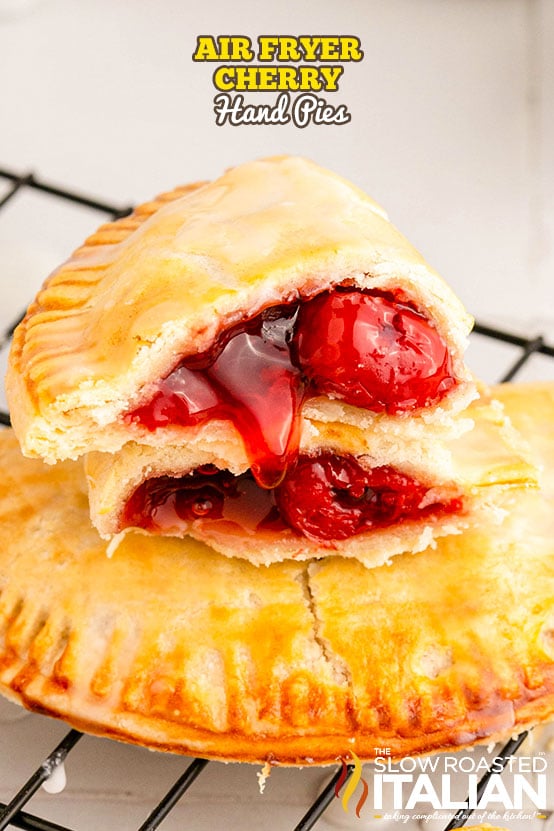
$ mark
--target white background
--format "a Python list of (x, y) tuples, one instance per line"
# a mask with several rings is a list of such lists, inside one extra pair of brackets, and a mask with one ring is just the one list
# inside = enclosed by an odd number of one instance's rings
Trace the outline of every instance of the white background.
[[(551, 0), (315, 0), (262, 4), (253, 0), (191, 2), (172, 0), (44, 0), (36, 3), (0, 0), (0, 166), (18, 173), (33, 172), (42, 179), (126, 206), (179, 183), (218, 176), (226, 167), (259, 156), (290, 152), (307, 156), (355, 181), (385, 206), (393, 220), (452, 285), (480, 321), (507, 326), (527, 335), (543, 332), (554, 342), (554, 4)], [(354, 34), (361, 38), (365, 56), (361, 63), (346, 65), (338, 93), (328, 95), (333, 102), (346, 104), (352, 115), (351, 124), (339, 127), (215, 127), (212, 109), (212, 64), (194, 64), (191, 59), (197, 34), (263, 34)], [(78, 829), (134, 828), (184, 765), (182, 761), (86, 738), (71, 755), (70, 788), (59, 798), (41, 798), (39, 807)], [(104, 217), (25, 190), (0, 213), (1, 327), (24, 307), (45, 277)], [(326, 775), (318, 771), (275, 773), (260, 799), (253, 769), (211, 765), (164, 828), (248, 827), (293, 828)], [(0, 708), (0, 800), (5, 800), (61, 735), (64, 728), (2, 704)], [(469, 354), (475, 370), (492, 381), (513, 354), (509, 348), (478, 341)], [(335, 806), (322, 827), (367, 827), (369, 819), (348, 818)], [(537, 356), (525, 370), (525, 377), (554, 377), (553, 362)]]

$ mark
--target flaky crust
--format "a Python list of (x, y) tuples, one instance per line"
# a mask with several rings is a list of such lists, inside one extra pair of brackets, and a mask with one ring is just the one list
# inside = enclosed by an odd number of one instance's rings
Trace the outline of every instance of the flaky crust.
[[(445, 534), (456, 533), (481, 519), (484, 510), (501, 521), (504, 515), (494, 509), (499, 490), (536, 484), (536, 471), (527, 449), (505, 415), (502, 406), (483, 388), (481, 395), (458, 420), (476, 425), (470, 432), (461, 427), (455, 440), (441, 441), (431, 429), (426, 441), (392, 441), (349, 423), (304, 421), (301, 451), (310, 455), (323, 451), (353, 456), (367, 469), (388, 464), (432, 488), (434, 500), (443, 504), (458, 496), (463, 498), (463, 507), (460, 513), (397, 524), (387, 529), (376, 529), (342, 540), (319, 542), (297, 535), (291, 530), (240, 530), (237, 526), (218, 521), (196, 520), (167, 533), (179, 536), (189, 534), (228, 556), (242, 557), (257, 565), (265, 565), (291, 558), (301, 560), (337, 554), (355, 557), (369, 567), (381, 565), (395, 555), (422, 550)], [(127, 501), (143, 481), (160, 476), (183, 476), (204, 465), (212, 465), (239, 475), (250, 468), (242, 444), (222, 440), (222, 434), (211, 424), (197, 430), (186, 445), (170, 445), (159, 448), (129, 442), (116, 454), (97, 453), (87, 454), (85, 468), (87, 475), (92, 522), (101, 534), (107, 538), (125, 529), (123, 514)]]
[(34, 710), (63, 718), (81, 729), (156, 748), (222, 759), (281, 764), (327, 764), (355, 752), (361, 760), (372, 759), (375, 747), (390, 747), (392, 758), (461, 747), (506, 737), (554, 716), (554, 385), (538, 385), (498, 390), (517, 426), (524, 429), (546, 466), (543, 492), (521, 491), (506, 504), (511, 514), (501, 527), (485, 527), (440, 541), (437, 549), (396, 558), (390, 566), (367, 570), (360, 563), (338, 557), (303, 564), (284, 562), (260, 571), (247, 562), (220, 557), (201, 543), (136, 535), (127, 537), (109, 561), (103, 544), (87, 520), (87, 501), (81, 464), (66, 462), (51, 468), (20, 456), (14, 436), (7, 430), (0, 435), (0, 588), (0, 687), (6, 695)]
[(314, 294), (340, 283), (406, 292), (435, 323), (451, 349), (458, 384), (440, 406), (431, 408), (436, 419), (448, 420), (448, 409), (463, 407), (472, 396), (472, 384), (462, 359), (471, 320), (449, 288), (388, 220), (383, 210), (357, 188), (310, 162), (294, 157), (278, 157), (238, 166), (213, 183), (178, 189), (138, 208), (132, 216), (103, 226), (47, 281), (14, 336), (7, 381), (13, 423), (24, 453), (52, 460), (78, 456), (90, 450), (113, 452), (130, 438), (150, 444), (153, 434), (122, 422), (121, 414), (148, 399), (152, 384), (171, 370), (180, 356), (208, 349), (220, 329), (271, 305)]

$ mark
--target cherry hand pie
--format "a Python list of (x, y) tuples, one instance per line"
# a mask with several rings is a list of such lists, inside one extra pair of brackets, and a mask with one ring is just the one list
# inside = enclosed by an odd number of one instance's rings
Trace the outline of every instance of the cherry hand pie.
[(105, 538), (138, 528), (154, 534), (195, 537), (223, 554), (246, 558), (258, 566), (290, 558), (300, 560), (337, 554), (355, 557), (369, 567), (383, 564), (398, 553), (423, 550), (437, 538), (481, 521), (484, 510), (501, 521), (505, 513), (496, 506), (499, 490), (536, 484), (536, 471), (521, 440), (505, 416), (501, 405), (483, 389), (480, 398), (471, 404), (459, 421), (470, 419), (474, 426), (470, 431), (460, 426), (458, 438), (441, 441), (438, 437), (400, 442), (380, 437), (351, 423), (303, 421), (299, 458), (276, 487), (262, 488), (255, 479), (241, 443), (216, 444), (206, 429), (185, 445), (168, 445), (158, 448), (130, 441), (118, 453), (88, 453), (86, 460), (92, 522)]
[(40, 456), (50, 462), (77, 457), (89, 451), (114, 452), (130, 441), (153, 447), (184, 445), (208, 430), (213, 444), (242, 444), (254, 482), (267, 490), (278, 485), (298, 457), (303, 421), (354, 423), (403, 441), (429, 430), (451, 427), (453, 415), (475, 398), (475, 386), (462, 357), (471, 320), (449, 288), (390, 222), (382, 209), (352, 184), (310, 162), (296, 157), (277, 157), (236, 166), (216, 181), (180, 188), (138, 208), (131, 216), (103, 226), (49, 278), (14, 335), (7, 386), (14, 427), (25, 455)]
[(62, 462), (52, 468), (22, 457), (12, 431), (0, 432), (0, 688), (5, 695), (33, 710), (62, 718), (81, 729), (155, 748), (222, 759), (278, 764), (329, 764), (354, 751), (361, 760), (373, 759), (376, 747), (390, 747), (392, 758), (458, 748), (505, 738), (554, 716), (554, 384), (501, 387), (494, 391), (544, 467), (542, 490), (525, 488), (505, 492), (498, 502), (509, 514), (502, 525), (488, 524), (439, 540), (437, 548), (395, 558), (391, 565), (368, 569), (355, 560), (341, 557), (273, 564), (262, 571), (242, 559), (222, 557), (200, 541), (129, 533), (109, 560), (104, 543), (89, 522), (85, 479), (80, 462)]

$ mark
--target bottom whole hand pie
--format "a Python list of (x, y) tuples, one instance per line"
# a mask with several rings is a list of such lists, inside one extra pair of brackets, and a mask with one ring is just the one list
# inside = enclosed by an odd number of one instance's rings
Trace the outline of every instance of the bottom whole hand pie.
[(0, 432), (0, 459), (4, 473), (0, 485), (0, 688), (4, 694), (34, 710), (60, 717), (81, 729), (157, 748), (223, 759), (290, 764), (329, 764), (353, 750), (361, 760), (374, 758), (374, 747), (390, 746), (393, 757), (463, 747), (506, 737), (554, 716), (554, 384), (505, 385), (494, 390), (514, 425), (530, 443), (534, 459), (543, 469), (541, 488), (514, 487), (498, 495), (496, 505), (506, 516), (501, 524), (489, 518), (460, 534), (437, 540), (436, 547), (395, 557), (391, 564), (373, 568), (339, 556), (277, 563), (261, 569), (242, 559), (224, 557), (200, 541), (129, 532), (108, 559), (107, 546), (90, 523), (85, 478), (81, 462), (62, 462), (52, 468), (22, 457), (12, 431)]

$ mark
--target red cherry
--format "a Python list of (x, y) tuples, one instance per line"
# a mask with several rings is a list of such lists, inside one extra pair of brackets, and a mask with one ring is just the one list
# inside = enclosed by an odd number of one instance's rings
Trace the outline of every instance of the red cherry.
[(324, 292), (300, 306), (294, 341), (297, 362), (315, 392), (338, 398), (356, 406), (392, 413), (423, 407), (438, 400), (454, 383), (450, 356), (442, 338), (426, 317), (408, 305), (385, 293), (350, 291)]
[(268, 489), (279, 483), (296, 455), (300, 438), (300, 411), (304, 394), (304, 383), (299, 370), (291, 361), (289, 342), (296, 306), (276, 308), (227, 330), (210, 351), (183, 361), (165, 378), (158, 382), (156, 391), (148, 403), (127, 414), (127, 421), (141, 424), (151, 431), (170, 425), (190, 426), (204, 424), (213, 419), (224, 419), (233, 422), (243, 440), (255, 479), (263, 487)]
[(158, 532), (178, 528), (181, 524), (200, 518), (218, 519), (222, 517), (226, 490), (233, 485), (233, 476), (227, 472), (219, 472), (214, 475), (200, 473), (179, 478), (164, 476), (147, 480), (138, 487), (128, 501), (125, 510), (124, 520), (126, 525), (144, 528)]
[[(424, 406), (439, 399), (456, 382), (451, 373), (450, 357), (441, 337), (426, 318), (410, 306), (385, 293), (337, 290), (294, 305), (272, 307), (256, 317), (225, 330), (209, 351), (183, 360), (157, 385), (150, 401), (126, 415), (126, 421), (139, 423), (151, 431), (171, 425), (191, 426), (205, 424), (213, 419), (231, 420), (241, 435), (256, 482), (267, 490), (278, 485), (297, 456), (301, 430), (300, 413), (304, 398), (323, 393), (375, 411), (400, 412)], [(208, 502), (198, 504), (197, 510), (208, 510)]]
[(277, 524), (273, 515), (275, 508), (272, 491), (258, 487), (250, 473), (235, 476), (226, 470), (218, 470), (215, 466), (206, 465), (187, 475), (180, 477), (163, 476), (146, 480), (135, 491), (126, 504), (123, 520), (124, 525), (143, 528), (157, 533), (178, 532), (186, 533), (190, 522), (197, 520), (223, 520), (226, 524), (233, 523), (251, 532), (259, 525), (268, 528), (270, 523), (282, 531), (283, 523)]
[(367, 471), (352, 457), (323, 453), (315, 457), (301, 456), (295, 469), (288, 474), (281, 485), (273, 490), (260, 488), (249, 473), (235, 477), (228, 471), (223, 471), (207, 466), (185, 476), (175, 478), (164, 476), (148, 480), (140, 485), (127, 503), (124, 516), (124, 525), (144, 528), (157, 533), (187, 531), (189, 522), (202, 519), (212, 522), (222, 520), (251, 532), (257, 529), (281, 531), (288, 527), (297, 533), (317, 541), (345, 539), (376, 527), (386, 527), (410, 518), (460, 511), (462, 507), (461, 499), (454, 498), (445, 503), (423, 502), (429, 491), (426, 486), (392, 468), (384, 466)]
[[(410, 477), (385, 466), (366, 471), (352, 456), (338, 456), (331, 453), (323, 453), (315, 457), (301, 456), (295, 469), (289, 472), (282, 484), (274, 492), (277, 506), (284, 521), (296, 531), (313, 540), (342, 540), (375, 527), (385, 527), (408, 518), (421, 517), (422, 511), (419, 507), (428, 489)], [(425, 506), (423, 512), (429, 513), (429, 509), (439, 510), (441, 506)]]

